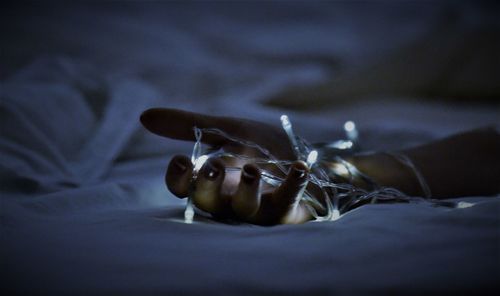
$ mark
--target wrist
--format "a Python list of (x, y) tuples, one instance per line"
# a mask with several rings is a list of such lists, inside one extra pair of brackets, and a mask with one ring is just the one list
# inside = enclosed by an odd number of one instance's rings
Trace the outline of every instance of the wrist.
[(388, 153), (377, 152), (370, 154), (361, 154), (352, 156), (346, 159), (362, 172), (372, 178), (379, 186), (396, 188), (408, 195), (422, 195), (422, 189), (415, 175), (415, 173), (411, 168), (399, 161), (392, 155)]

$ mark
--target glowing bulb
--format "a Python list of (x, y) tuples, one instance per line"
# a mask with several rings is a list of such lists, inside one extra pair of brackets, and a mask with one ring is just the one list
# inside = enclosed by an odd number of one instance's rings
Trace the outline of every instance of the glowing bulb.
[(332, 213), (331, 220), (332, 221), (338, 220), (340, 217), (340, 213), (338, 209), (334, 209)]
[(280, 119), (284, 128), (287, 127), (291, 127), (291, 124), (287, 115), (285, 115), (285, 114), (281, 116)]
[(459, 208), (463, 209), (464, 208), (468, 208), (474, 206), (474, 204), (472, 203), (461, 201), (457, 203), (456, 207)]
[(345, 177), (350, 175), (349, 170), (348, 170), (346, 165), (339, 163), (335, 163), (331, 164), (331, 170), (337, 175)]
[(194, 210), (192, 204), (191, 199), (188, 199), (188, 202), (185, 209), (184, 214), (184, 222), (187, 224), (192, 224), (194, 216)]
[(290, 141), (293, 150), (297, 158), (301, 159), (302, 157), (300, 149), (297, 142), (295, 134), (294, 134), (292, 129), (292, 125), (287, 115), (283, 114), (280, 118), (282, 125), (282, 126)]
[(209, 158), (208, 155), (203, 155), (201, 156), (195, 160), (194, 168), (193, 170), (194, 172), (198, 172), (204, 164), (208, 159)]
[(330, 147), (338, 149), (344, 150), (352, 148), (353, 144), (352, 141), (348, 140), (347, 141), (343, 140), (339, 140), (326, 146), (329, 147)]
[(311, 168), (316, 162), (318, 157), (318, 153), (317, 150), (313, 150), (308, 154), (307, 159), (307, 161), (306, 161), (309, 168)]
[(352, 121), (347, 121), (346, 123), (345, 121), (344, 127), (345, 131), (350, 132), (354, 130), (355, 130), (356, 127), (354, 122)]
[(344, 125), (344, 129), (346, 132), (347, 137), (351, 142), (355, 142), (357, 140), (358, 134), (355, 123), (352, 121), (346, 121)]

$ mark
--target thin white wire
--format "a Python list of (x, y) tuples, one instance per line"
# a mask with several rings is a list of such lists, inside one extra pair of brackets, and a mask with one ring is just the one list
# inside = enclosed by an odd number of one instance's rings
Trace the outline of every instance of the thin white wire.
[(385, 152), (386, 154), (391, 156), (399, 162), (404, 165), (410, 168), (414, 174), (421, 188), (424, 195), (424, 197), (429, 198), (433, 195), (432, 194), (429, 186), (422, 174), (417, 168), (413, 162), (408, 156), (401, 153), (391, 152)]
[[(374, 186), (374, 190), (370, 191), (357, 187), (349, 183), (339, 183), (333, 182), (329, 175), (322, 166), (317, 163), (312, 163), (308, 181), (321, 189), (323, 201), (306, 190), (301, 198), (312, 216), (318, 221), (329, 221), (337, 219), (340, 215), (355, 207), (368, 202), (375, 203), (379, 201), (420, 202), (422, 198), (410, 197), (394, 188), (379, 187), (367, 176), (362, 174), (354, 165), (337, 156), (335, 160), (343, 164), (349, 173), (351, 182), (356, 175)], [(290, 167), (295, 161), (278, 159), (266, 149), (256, 143), (236, 138), (219, 129), (213, 128), (194, 128), (196, 141), (193, 148), (192, 159), (194, 164), (198, 158), (205, 156), (209, 158), (217, 157), (234, 158), (261, 165), (271, 165), (277, 168), (281, 176), (261, 167), (261, 180), (273, 187), (278, 187), (284, 180)], [(225, 151), (220, 148), (215, 152), (213, 147), (207, 148), (202, 145), (201, 140), (203, 133), (215, 134), (241, 146), (256, 149), (265, 157), (253, 157)], [(297, 158), (305, 160), (312, 150), (311, 146), (304, 140), (293, 133), (289, 119), (282, 117), (283, 128), (289, 137)], [(421, 174), (407, 157), (400, 155), (392, 155), (414, 171), (426, 197), (430, 197), (430, 189)], [(226, 167), (226, 171), (241, 171), (240, 167)], [(441, 202), (427, 199), (437, 205), (446, 205)], [(192, 204), (189, 199), (186, 213)], [(193, 175), (192, 183), (196, 178), (196, 171)], [(319, 215), (318, 210), (323, 214)]]

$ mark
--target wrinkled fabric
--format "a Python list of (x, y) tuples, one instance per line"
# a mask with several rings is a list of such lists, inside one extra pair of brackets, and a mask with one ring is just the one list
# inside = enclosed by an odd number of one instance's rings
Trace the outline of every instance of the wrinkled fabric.
[[(456, 200), (474, 203), (473, 207), (452, 209), (426, 204), (391, 204), (362, 206), (333, 222), (261, 227), (244, 224), (228, 225), (198, 217), (192, 225), (180, 223), (185, 202), (174, 197), (166, 189), (163, 179), (168, 160), (176, 153), (190, 153), (192, 143), (173, 141), (149, 134), (139, 125), (139, 116), (146, 108), (162, 106), (220, 115), (246, 117), (278, 125), (280, 114), (288, 114), (298, 134), (312, 142), (343, 138), (342, 123), (353, 119), (359, 128), (361, 145), (366, 150), (397, 149), (419, 144), (465, 130), (498, 123), (498, 109), (472, 105), (463, 107), (405, 100), (370, 100), (308, 113), (267, 107), (259, 102), (290, 85), (320, 80), (331, 74), (331, 64), (341, 60), (344, 66), (363, 62), (377, 54), (400, 46), (427, 29), (439, 13), (439, 5), (424, 18), (412, 19), (412, 9), (402, 8), (410, 20), (399, 34), (390, 35), (374, 52), (366, 47), (385, 34), (375, 36), (377, 19), (349, 19), (353, 11), (341, 5), (336, 11), (319, 8), (304, 11), (314, 20), (306, 27), (280, 10), (271, 10), (272, 19), (230, 16), (215, 18), (195, 10), (173, 10), (164, 21), (160, 12), (131, 17), (101, 8), (89, 21), (85, 6), (75, 12), (64, 10), (60, 17), (72, 26), (58, 26), (35, 17), (32, 24), (45, 24), (30, 29), (35, 32), (52, 31), (65, 37), (65, 43), (81, 50), (77, 54), (59, 53), (37, 55), (24, 61), (24, 66), (11, 71), (2, 82), (0, 90), (0, 238), (2, 289), (30, 294), (127, 294), (198, 295), (202, 293), (224, 295), (288, 294), (297, 295), (397, 293), (447, 292), (470, 293), (482, 290), (498, 291), (500, 252), (500, 197), (476, 196)], [(399, 14), (396, 8), (380, 26), (386, 29), (393, 28), (389, 19)], [(122, 11), (131, 13), (136, 8), (131, 4)], [(100, 30), (89, 29), (89, 23), (99, 25)], [(185, 25), (196, 16), (196, 25)], [(249, 16), (258, 14), (250, 8)]]

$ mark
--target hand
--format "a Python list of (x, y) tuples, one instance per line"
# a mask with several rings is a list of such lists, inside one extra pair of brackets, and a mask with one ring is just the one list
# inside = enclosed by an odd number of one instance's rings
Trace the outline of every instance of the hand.
[[(301, 161), (297, 161), (292, 164), (284, 182), (277, 189), (261, 181), (261, 169), (255, 164), (238, 159), (216, 158), (210, 158), (200, 169), (192, 190), (190, 184), (192, 179), (193, 167), (189, 157), (182, 155), (175, 155), (169, 163), (165, 179), (168, 189), (179, 198), (184, 198), (191, 194), (195, 206), (211, 214), (215, 217), (235, 219), (255, 224), (270, 225), (285, 223), (302, 223), (312, 218), (299, 197), (299, 193), (306, 184), (309, 170), (306, 164)], [(257, 143), (279, 159), (295, 159), (286, 134), (282, 129), (259, 122), (249, 120), (224, 117), (215, 117), (172, 109), (154, 108), (145, 111), (141, 116), (140, 120), (148, 130), (156, 134), (173, 139), (195, 141), (193, 127), (204, 128), (218, 128), (232, 137)], [(219, 135), (205, 133), (202, 137), (202, 142), (235, 153), (247, 155), (253, 157), (259, 153), (246, 146), (239, 145)], [(226, 166), (241, 168), (241, 172), (226, 172)]]

